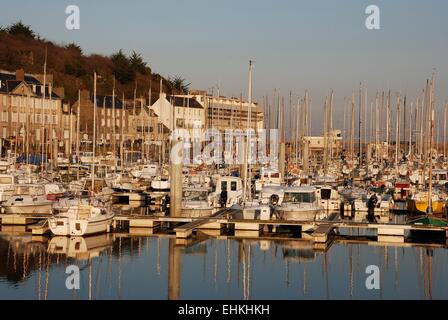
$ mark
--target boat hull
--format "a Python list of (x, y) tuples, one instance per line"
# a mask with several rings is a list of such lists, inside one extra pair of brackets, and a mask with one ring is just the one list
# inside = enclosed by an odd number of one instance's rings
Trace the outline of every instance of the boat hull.
[(49, 225), (51, 232), (57, 236), (83, 236), (108, 232), (113, 218), (113, 215), (96, 220), (91, 221), (84, 219), (70, 219), (67, 217), (54, 217), (49, 219)]
[(41, 205), (5, 205), (3, 206), (5, 214), (33, 215), (37, 214), (40, 215), (47, 215), (51, 216), (52, 214), (52, 202), (51, 202)]
[[(415, 215), (424, 215), (427, 213), (428, 207), (428, 201), (426, 200), (418, 200), (408, 199), (407, 202), (407, 208), (409, 213)], [(437, 214), (441, 214), (444, 213), (444, 202), (440, 201), (433, 201), (432, 204), (432, 209), (433, 213)]]
[(279, 214), (280, 219), (288, 220), (305, 221), (312, 221), (320, 219), (323, 217), (323, 210), (321, 209), (308, 209), (304, 210), (284, 209), (278, 209), (277, 211)]

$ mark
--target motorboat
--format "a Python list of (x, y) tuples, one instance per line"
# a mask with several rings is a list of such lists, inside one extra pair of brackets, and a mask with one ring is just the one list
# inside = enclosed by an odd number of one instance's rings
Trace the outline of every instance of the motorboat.
[(316, 196), (316, 187), (303, 186), (301, 187), (285, 187), (284, 192), (283, 201), (276, 208), (281, 219), (290, 220), (309, 221), (320, 220), (326, 217), (327, 215), (323, 208), (320, 204)]
[(316, 194), (319, 204), (327, 211), (337, 211), (340, 209), (341, 201), (341, 197), (337, 190), (331, 186), (325, 185), (321, 186), (315, 186), (316, 188)]
[(23, 185), (19, 184), (15, 186), (13, 196), (10, 197), (3, 205), (4, 212), (7, 214), (14, 214), (31, 215), (35, 214), (44, 215), (52, 215), (52, 209), (53, 201), (47, 199), (43, 185)]
[(181, 205), (182, 211), (183, 216), (195, 217), (210, 216), (214, 211), (214, 206), (212, 202), (211, 196), (208, 188), (204, 188), (186, 187), (188, 188), (183, 188)]

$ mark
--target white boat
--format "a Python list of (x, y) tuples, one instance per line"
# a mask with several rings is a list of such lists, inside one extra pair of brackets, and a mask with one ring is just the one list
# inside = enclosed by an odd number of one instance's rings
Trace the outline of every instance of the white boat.
[[(393, 198), (392, 195), (376, 193), (377, 200), (374, 209), (374, 213), (378, 213), (382, 215), (388, 214), (394, 206)], [(368, 204), (369, 200), (374, 194), (374, 192), (370, 192), (367, 194), (363, 194), (360, 198), (355, 199), (354, 203), (355, 211), (360, 212), (368, 212)]]
[(258, 194), (260, 193), (263, 187), (268, 186), (280, 186), (282, 181), (281, 173), (277, 170), (266, 168), (261, 168), (260, 173), (260, 177), (255, 182), (255, 193)]
[(233, 211), (232, 216), (233, 219), (242, 220), (270, 220), (273, 213), (273, 208), (269, 205), (260, 204), (254, 203), (246, 203), (241, 206), (237, 205), (232, 206)]
[(242, 182), (241, 178), (232, 176), (221, 176), (217, 178), (215, 191), (213, 195), (214, 197), (214, 201), (215, 207), (228, 207), (238, 203), (242, 200), (243, 191)]
[(325, 209), (323, 210), (332, 211), (338, 211), (340, 208), (341, 201), (341, 197), (336, 189), (330, 186), (325, 185), (323, 186), (316, 186), (317, 190), (316, 189), (316, 194), (319, 204)]
[(269, 204), (276, 205), (280, 204), (283, 200), (284, 194), (284, 190), (285, 186), (266, 186), (268, 187), (263, 187), (260, 196), (260, 202), (263, 204)]
[(14, 187), (17, 181), (17, 180), (14, 175), (5, 174), (1, 174), (0, 177), (0, 202), (3, 202), (9, 199), (14, 193)]
[(14, 195), (9, 198), (3, 205), (4, 212), (7, 214), (14, 214), (31, 215), (35, 214), (44, 215), (52, 215), (52, 209), (53, 201), (47, 200), (47, 196), (45, 194), (44, 189), (42, 185), (22, 185), (18, 184), (20, 185), (15, 185)]
[(136, 178), (143, 179), (151, 179), (157, 176), (159, 171), (159, 169), (158, 165), (154, 164), (146, 164), (139, 168), (132, 170), (131, 171), (131, 175)]
[(214, 212), (214, 208), (209, 190), (206, 188), (188, 187), (183, 189), (182, 194), (182, 199), (181, 203), (182, 213), (183, 216), (196, 217), (209, 216)]
[(70, 207), (67, 212), (62, 213), (49, 218), (48, 221), (51, 232), (58, 236), (82, 236), (100, 233), (108, 232), (114, 216), (114, 213), (110, 209), (103, 206), (95, 206), (91, 204), (79, 204)]
[(289, 220), (310, 221), (319, 220), (324, 218), (327, 216), (321, 205), (320, 205), (316, 196), (316, 188), (307, 186), (305, 187), (286, 187), (284, 190), (283, 200), (277, 208), (277, 210), (281, 219)]
[(170, 182), (169, 177), (165, 177), (160, 176), (156, 177), (151, 181), (151, 188), (156, 191), (166, 191), (170, 190)]

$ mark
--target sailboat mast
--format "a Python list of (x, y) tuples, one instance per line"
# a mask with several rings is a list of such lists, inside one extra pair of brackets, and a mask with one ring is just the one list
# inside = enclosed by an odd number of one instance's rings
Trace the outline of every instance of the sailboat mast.
[(92, 140), (93, 148), (93, 153), (92, 170), (91, 174), (92, 176), (91, 185), (92, 195), (94, 192), (94, 187), (95, 167), (95, 161), (96, 153), (95, 155), (96, 149), (96, 118), (97, 98), (97, 74), (98, 73), (94, 72), (94, 102), (93, 109), (94, 107), (93, 114), (93, 142)]
[[(44, 75), (43, 86), (43, 98), (41, 110), (41, 132), (42, 130), (41, 139), (41, 172), (45, 171), (44, 170), (44, 142), (45, 134), (44, 113), (44, 106), (46, 98), (46, 80), (47, 60), (47, 46), (45, 49)], [(16, 144), (17, 142), (17, 138), (16, 139)], [(17, 136), (17, 132), (16, 135)]]

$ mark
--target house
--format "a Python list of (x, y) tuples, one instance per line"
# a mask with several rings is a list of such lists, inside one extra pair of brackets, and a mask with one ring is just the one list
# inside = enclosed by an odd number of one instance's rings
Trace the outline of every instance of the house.
[[(62, 120), (64, 116), (63, 111), (63, 98), (54, 92), (51, 74), (47, 77), (45, 83), (40, 82), (40, 77), (36, 75), (26, 74), (22, 68), (14, 72), (0, 70), (0, 137), (10, 141), (10, 145), (18, 152), (40, 153), (43, 141), (47, 147), (55, 141), (63, 141), (62, 137), (66, 128)], [(59, 147), (64, 148), (64, 145), (59, 144)]]

